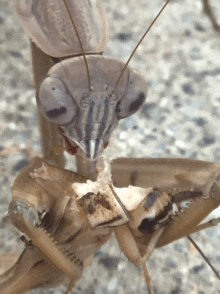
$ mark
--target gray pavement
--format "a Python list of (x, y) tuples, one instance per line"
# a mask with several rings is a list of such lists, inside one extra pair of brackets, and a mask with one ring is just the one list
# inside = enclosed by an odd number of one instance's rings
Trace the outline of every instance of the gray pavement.
[[(171, 2), (133, 58), (131, 65), (141, 72), (148, 82), (149, 91), (146, 103), (140, 111), (129, 119), (122, 121), (114, 136), (106, 153), (108, 157), (185, 157), (220, 162), (220, 35), (214, 31), (209, 20), (203, 13), (201, 0), (176, 0)], [(0, 253), (22, 250), (23, 245), (19, 238), (19, 233), (11, 226), (3, 221), (11, 195), (11, 187), (16, 176), (31, 157), (41, 151), (37, 126), (37, 118), (31, 70), (29, 42), (13, 16), (9, 0), (0, 0), (0, 106), (0, 220)], [(154, 284), (155, 293), (166, 294), (212, 294), (220, 293), (220, 283), (187, 239), (182, 239), (154, 252), (148, 263), (148, 268)], [(118, 294), (147, 293), (145, 282), (141, 270), (132, 265), (121, 252), (113, 237), (109, 242), (100, 249), (91, 265), (84, 273), (81, 279), (73, 290), (73, 294)], [(105, 0), (104, 3), (109, 21), (110, 33), (110, 41), (105, 53), (125, 61), (150, 22), (159, 10), (163, 1)], [(219, 227), (195, 234), (194, 238), (220, 272), (220, 246)], [(56, 293), (64, 293), (65, 285), (55, 289), (32, 290), (31, 294)], [(220, 1), (212, 0), (212, 5), (217, 18), (220, 19)]]

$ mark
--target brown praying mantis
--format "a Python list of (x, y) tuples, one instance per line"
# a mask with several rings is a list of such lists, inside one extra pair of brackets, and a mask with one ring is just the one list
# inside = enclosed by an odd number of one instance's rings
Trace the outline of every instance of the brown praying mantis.
[[(129, 184), (126, 182), (126, 179), (130, 179), (132, 184), (143, 185), (136, 180), (140, 177), (139, 174), (143, 175), (144, 180), (145, 182), (148, 181), (147, 178), (149, 178), (149, 174), (146, 175), (148, 176), (144, 176), (144, 171), (139, 167), (138, 169), (130, 172), (130, 175), (126, 176), (125, 174), (125, 179), (123, 179), (123, 181), (122, 185), (128, 186), (127, 185)], [(161, 167), (161, 171), (162, 175), (166, 175), (166, 171), (163, 171), (163, 170), (162, 166), (166, 165), (168, 170), (168, 163), (160, 162), (157, 163), (157, 160), (154, 160), (154, 164), (151, 164), (151, 161), (147, 161), (145, 165), (148, 166), (152, 166), (150, 170), (153, 172), (154, 168), (156, 168), (156, 167), (158, 163)], [(123, 166), (125, 171), (123, 171), (123, 173), (128, 170), (129, 172), (129, 167), (135, 167), (135, 165), (136, 163), (138, 165), (138, 160), (136, 162), (132, 161), (127, 167), (126, 162), (122, 162), (119, 166)], [(154, 183), (152, 179), (151, 180), (150, 186), (151, 184), (153, 187), (157, 186), (157, 187), (161, 184), (158, 184)], [(179, 171), (181, 174), (181, 160), (179, 163), (178, 169), (179, 167)], [(182, 180), (180, 175), (180, 180), (184, 181), (184, 177), (186, 180), (186, 176), (182, 176)], [(172, 167), (169, 173), (170, 177), (171, 178), (172, 178), (171, 171), (173, 169)], [(113, 165), (113, 177), (115, 173), (116, 175), (116, 170), (114, 173), (114, 163)], [(159, 176), (160, 179), (162, 180), (163, 177)], [(183, 167), (183, 169), (187, 170), (186, 167)], [(157, 177), (159, 172), (157, 170)], [(120, 172), (120, 177), (122, 173), (122, 172)], [(158, 181), (158, 177), (157, 179), (156, 177), (156, 181)], [(193, 162), (193, 166), (195, 163), (196, 162)], [(138, 174), (137, 176), (137, 172), (138, 170)], [(194, 177), (196, 178), (195, 174)], [(118, 166), (116, 165), (115, 165), (116, 167)], [(192, 215), (192, 214), (193, 213), (189, 214)], [(177, 231), (179, 230), (177, 229), (176, 229)], [(186, 160), (185, 163), (187, 162)], [(176, 163), (175, 166), (177, 165)], [(116, 179), (118, 178), (117, 176)], [(142, 182), (143, 184), (143, 179)]]

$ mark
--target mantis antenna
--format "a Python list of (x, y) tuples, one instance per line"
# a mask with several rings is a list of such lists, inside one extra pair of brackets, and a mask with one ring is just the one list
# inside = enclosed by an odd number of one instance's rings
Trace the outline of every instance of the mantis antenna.
[(220, 276), (218, 272), (214, 267), (209, 260), (205, 255), (200, 248), (192, 238), (191, 236), (187, 236), (188, 239), (194, 246), (198, 251), (203, 258), (215, 274), (218, 279), (220, 279)]
[(133, 51), (128, 59), (121, 72), (116, 82), (114, 89), (111, 94), (113, 95), (113, 94), (117, 87), (130, 61), (137, 50), (139, 46), (142, 42), (145, 37), (148, 33), (163, 11), (170, 1), (171, 0), (167, 0), (167, 1), (157, 15), (150, 25), (141, 38), (135, 47)]
[(63, 2), (69, 15), (71, 21), (76, 34), (77, 38), (79, 42), (80, 47), (82, 52), (82, 56), (83, 56), (86, 69), (88, 80), (88, 85), (89, 91), (92, 91), (90, 77), (88, 65), (86, 58), (85, 52), (83, 48), (82, 42), (81, 40), (75, 24), (70, 12), (70, 11), (66, 2), (66, 0), (63, 0)]

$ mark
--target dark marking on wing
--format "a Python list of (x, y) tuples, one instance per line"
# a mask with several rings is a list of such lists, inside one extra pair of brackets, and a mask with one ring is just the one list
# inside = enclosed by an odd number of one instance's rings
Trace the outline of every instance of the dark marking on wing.
[(155, 229), (157, 225), (159, 225), (161, 226), (165, 224), (170, 220), (169, 215), (169, 213), (172, 209), (172, 203), (170, 202), (158, 216), (154, 218), (144, 218), (142, 222), (138, 228), (142, 233), (152, 233)]
[(110, 220), (99, 224), (98, 226), (108, 225), (113, 223), (123, 218), (121, 215), (118, 215), (118, 216)]
[(138, 170), (135, 170), (131, 172), (129, 179), (129, 184), (133, 186), (136, 186), (136, 183), (138, 179), (139, 175), (137, 171)]
[(82, 207), (83, 210), (85, 214), (90, 214), (90, 215), (95, 213), (96, 211), (96, 207), (98, 204), (97, 200), (96, 199), (96, 194), (93, 193), (93, 192), (89, 192), (86, 194), (80, 199), (78, 201), (79, 206)]
[(105, 195), (104, 195), (99, 192), (98, 191), (97, 196), (98, 200), (101, 205), (105, 208), (109, 210), (112, 210), (112, 208), (109, 202), (105, 199)]
[(39, 265), (44, 263), (46, 261), (42, 259), (42, 260), (39, 261), (34, 264), (33, 267), (35, 267)]
[(148, 196), (143, 206), (146, 210), (150, 209), (155, 203), (157, 198), (161, 196), (162, 192), (160, 190), (156, 190), (154, 191), (148, 195)]
[(77, 232), (68, 238), (63, 244), (67, 244), (70, 243), (81, 233), (82, 229), (81, 227)]

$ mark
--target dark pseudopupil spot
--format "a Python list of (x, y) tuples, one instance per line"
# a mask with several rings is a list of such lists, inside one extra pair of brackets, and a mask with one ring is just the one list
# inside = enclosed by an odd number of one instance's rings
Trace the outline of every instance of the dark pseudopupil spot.
[(132, 102), (129, 106), (129, 110), (130, 112), (134, 112), (138, 110), (141, 105), (142, 105), (145, 100), (145, 95), (142, 91), (141, 94), (140, 92), (136, 100)]
[(47, 117), (52, 118), (54, 118), (63, 114), (67, 113), (67, 108), (63, 106), (59, 108), (55, 108), (46, 112)]

